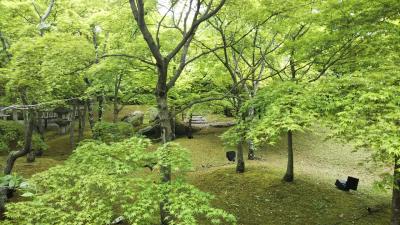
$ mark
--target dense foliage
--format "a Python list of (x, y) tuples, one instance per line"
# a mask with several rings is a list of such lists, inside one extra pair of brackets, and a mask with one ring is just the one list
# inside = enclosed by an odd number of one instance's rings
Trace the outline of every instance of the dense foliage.
[[(161, 196), (169, 196), (168, 207), (173, 217), (173, 224), (196, 224), (200, 216), (204, 216), (216, 223), (222, 219), (234, 223), (234, 217), (221, 210), (209, 207), (211, 196), (182, 181), (184, 172), (190, 170), (190, 162), (185, 154), (186, 150), (174, 144), (168, 144), (160, 147), (155, 151), (149, 151), (149, 140), (134, 137), (127, 140), (109, 145), (97, 142), (84, 142), (63, 165), (54, 167), (45, 172), (34, 175), (29, 181), (29, 190), (24, 196), (30, 196), (28, 200), (18, 203), (8, 204), (7, 217), (11, 220), (17, 220), (24, 224), (108, 224), (122, 214), (131, 224), (150, 224), (157, 221)], [(154, 163), (154, 170), (161, 165), (171, 165), (178, 177), (168, 184), (159, 183), (155, 173), (148, 172), (144, 165)]]
[(249, 104), (256, 109), (258, 117), (257, 117), (251, 121), (251, 128), (248, 136), (255, 141), (256, 144), (263, 144), (267, 143), (272, 144), (276, 143), (279, 138), (290, 130), (293, 131), (303, 131), (315, 121), (315, 113), (310, 105), (315, 100), (310, 97), (311, 89), (304, 84), (299, 84), (289, 81), (287, 82), (277, 82), (268, 86), (260, 91), (258, 96), (251, 102)]
[(374, 150), (374, 159), (379, 163), (387, 163), (392, 164), (395, 157), (399, 157), (400, 144), (399, 139), (400, 135), (399, 131), (400, 105), (399, 93), (400, 78), (399, 74), (394, 70), (388, 68), (381, 70), (366, 74), (360, 73), (354, 73), (350, 76), (327, 80), (321, 83), (315, 93), (319, 95), (316, 99), (319, 105), (320, 114), (326, 123), (332, 128), (334, 137), (353, 142), (357, 148), (369, 148)]
[[(286, 181), (293, 181), (294, 148), (292, 132), (308, 132), (316, 121), (331, 128), (334, 137), (353, 143), (358, 147), (371, 150), (376, 163), (392, 167), (394, 172), (390, 176), (393, 193), (393, 225), (400, 225), (400, 139), (399, 64), (400, 2), (396, 0), (330, 0), (318, 1), (296, 0), (251, 0), (245, 1), (223, 0), (147, 0), (111, 1), (1, 0), (0, 5), (0, 105), (11, 105), (27, 114), (25, 126), (16, 122), (0, 121), (0, 150), (9, 152), (18, 148), (23, 150), (10, 152), (5, 173), (9, 174), (17, 158), (27, 155), (32, 150), (43, 150), (48, 147), (39, 134), (40, 128), (35, 122), (36, 111), (52, 109), (57, 103), (77, 110), (78, 121), (74, 113), (58, 120), (79, 128), (79, 141), (82, 141), (87, 119), (91, 128), (93, 141), (82, 142), (65, 163), (33, 176), (29, 181), (30, 190), (24, 194), (29, 200), (8, 205), (7, 218), (22, 224), (108, 224), (121, 214), (131, 224), (154, 224), (161, 218), (161, 224), (195, 224), (205, 218), (216, 224), (224, 220), (235, 223), (232, 215), (210, 206), (211, 197), (185, 182), (183, 174), (192, 169), (185, 150), (174, 143), (176, 116), (197, 113), (219, 113), (233, 118), (236, 124), (222, 136), (228, 146), (235, 146), (237, 154), (237, 172), (245, 173), (244, 144), (249, 148), (248, 159), (253, 159), (257, 149), (264, 144), (274, 144), (286, 134), (288, 141), (288, 163)], [(155, 152), (151, 150), (149, 140), (139, 138), (131, 124), (120, 122), (118, 116), (127, 104), (144, 104), (157, 108), (145, 130), (159, 129), (161, 143)], [(107, 122), (103, 114), (107, 104), (113, 104), (113, 123)], [(74, 129), (70, 129), (70, 146), (75, 146)], [(4, 183), (11, 182), (11, 175), (3, 177)]]
[(133, 136), (133, 128), (131, 124), (124, 122), (113, 123), (105, 122), (97, 122), (93, 130), (93, 139), (101, 141), (106, 143), (117, 142), (118, 142)]
[[(8, 121), (0, 120), (0, 150), (4, 152), (7, 152), (14, 149), (23, 147), (22, 146), (24, 141), (24, 125), (20, 123), (12, 121)], [(38, 150), (36, 151), (43, 150), (47, 150), (48, 146), (45, 142), (41, 139), (39, 134), (35, 134), (33, 135), (32, 144), (32, 149), (33, 151)]]

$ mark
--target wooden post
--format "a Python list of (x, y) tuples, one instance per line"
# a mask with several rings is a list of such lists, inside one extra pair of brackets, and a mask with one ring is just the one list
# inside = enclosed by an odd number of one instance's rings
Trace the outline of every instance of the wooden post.
[(15, 109), (13, 109), (12, 112), (12, 117), (14, 121), (18, 121), (18, 111)]

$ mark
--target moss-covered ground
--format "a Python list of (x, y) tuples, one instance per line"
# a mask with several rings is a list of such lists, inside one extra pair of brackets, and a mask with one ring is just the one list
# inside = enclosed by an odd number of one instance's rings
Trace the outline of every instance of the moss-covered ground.
[[(194, 165), (197, 171), (190, 174), (189, 180), (202, 190), (214, 194), (215, 198), (214, 202), (216, 206), (223, 208), (237, 216), (238, 223), (244, 225), (307, 224), (358, 224), (362, 225), (367, 224), (376, 225), (389, 224), (390, 212), (390, 201), (389, 194), (374, 189), (374, 182), (379, 180), (379, 174), (385, 171), (385, 168), (380, 168), (369, 162), (369, 151), (354, 151), (351, 145), (341, 143), (335, 140), (326, 140), (327, 130), (314, 127), (310, 132), (294, 134), (295, 158), (295, 181), (291, 185), (282, 181), (286, 166), (286, 139), (284, 138), (274, 146), (267, 146), (255, 153), (260, 160), (246, 161), (247, 168), (244, 174), (235, 174), (235, 165), (227, 163), (225, 156), (225, 149), (219, 137), (224, 129), (208, 129), (196, 134), (192, 140), (184, 138), (176, 140), (191, 151)], [(337, 178), (345, 179), (348, 175), (360, 178), (359, 191), (344, 192), (335, 188), (334, 183)], [(367, 211), (368, 206), (373, 209), (373, 214)]]
[[(235, 173), (235, 165), (228, 163), (225, 157), (225, 151), (230, 149), (225, 148), (219, 136), (224, 132), (224, 128), (206, 128), (194, 134), (194, 139), (180, 138), (176, 141), (191, 151), (195, 171), (188, 174), (188, 180), (202, 190), (210, 193), (216, 196), (212, 203), (216, 206), (224, 209), (237, 216), (238, 224), (245, 225), (294, 224), (307, 225), (366, 224), (377, 225), (388, 224), (390, 216), (390, 193), (377, 192), (373, 187), (373, 183), (379, 180), (379, 174), (386, 170), (378, 167), (368, 162), (369, 155), (368, 151), (362, 151), (354, 152), (352, 146), (333, 140), (325, 141), (328, 130), (315, 127), (308, 133), (296, 133), (294, 137), (295, 159), (295, 181), (290, 184), (281, 181), (286, 167), (286, 142), (285, 137), (274, 146), (266, 146), (256, 153), (258, 160), (246, 161), (246, 171), (243, 175)], [(71, 154), (72, 150), (68, 143), (69, 139), (68, 135), (58, 136), (54, 131), (47, 134), (48, 151), (33, 163), (26, 163), (25, 157), (18, 160), (14, 172), (27, 177), (61, 163)], [(349, 175), (360, 178), (359, 190), (355, 192), (343, 192), (335, 188), (334, 183), (337, 178), (345, 178)], [(135, 110), (144, 108), (138, 107), (126, 107), (121, 116)], [(3, 167), (6, 157), (3, 153), (0, 157), (0, 166)], [(107, 112), (105, 120), (111, 120), (111, 115)], [(366, 207), (371, 207), (374, 212), (369, 214)], [(212, 120), (218, 121), (218, 117), (211, 116)], [(86, 132), (85, 136), (90, 136), (90, 132)]]

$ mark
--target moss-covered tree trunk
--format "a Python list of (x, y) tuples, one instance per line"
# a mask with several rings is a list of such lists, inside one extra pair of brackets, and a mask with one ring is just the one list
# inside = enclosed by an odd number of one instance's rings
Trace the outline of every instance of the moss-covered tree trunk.
[(105, 98), (104, 94), (101, 94), (98, 98), (98, 118), (97, 118), (100, 123), (102, 121), (105, 109), (104, 108), (104, 102)]
[(77, 108), (76, 104), (74, 103), (73, 102), (73, 106), (71, 114), (72, 114), (71, 116), (70, 133), (70, 146), (73, 148), (75, 148), (75, 132), (74, 134), (75, 126), (75, 115)]
[[(23, 148), (17, 151), (13, 151), (9, 153), (4, 170), (4, 174), (7, 175), (11, 174), (12, 170), (17, 159), (26, 155), (28, 156), (32, 151), (32, 140), (33, 134), (35, 127), (35, 120), (37, 116), (35, 109), (31, 108), (24, 114), (26, 122), (24, 140), (24, 144)], [(11, 189), (4, 187), (0, 187), (0, 218), (3, 218), (5, 209), (5, 204), (7, 199), (7, 195)], [(22, 95), (23, 104), (28, 106), (28, 102), (26, 100), (26, 96)], [(29, 157), (26, 159), (29, 160)]]
[(254, 142), (252, 140), (248, 140), (248, 159), (250, 160), (254, 160), (255, 158), (255, 149)]
[[(167, 78), (167, 71), (168, 67), (167, 63), (162, 65), (159, 65), (158, 70), (159, 75), (156, 89), (155, 93), (156, 97), (161, 133), (161, 137), (164, 144), (172, 140), (173, 138), (171, 123), (170, 115), (168, 105), (167, 84), (166, 86)], [(167, 206), (168, 202), (168, 198), (163, 198), (160, 203), (160, 220), (162, 225), (166, 225), (170, 224), (171, 219), (171, 215), (166, 206)], [(160, 167), (161, 177), (161, 183), (169, 183), (171, 180), (171, 168), (168, 164)]]
[(6, 165), (4, 169), (4, 174), (11, 174), (15, 161), (20, 157), (24, 156), (30, 153), (32, 148), (32, 138), (33, 134), (35, 117), (35, 113), (34, 109), (29, 109), (28, 119), (28, 123), (26, 128), (25, 130), (24, 141), (24, 145), (22, 149), (17, 151), (13, 151), (9, 153), (7, 160)]
[(396, 156), (395, 158), (395, 162), (393, 175), (394, 177), (392, 200), (392, 212), (391, 225), (400, 225), (400, 178), (400, 157)]
[(81, 105), (78, 105), (78, 120), (79, 118), (78, 125), (78, 142), (79, 142), (83, 140), (84, 130), (86, 123), (85, 125), (86, 117), (86, 106), (84, 106), (84, 110), (82, 112), (81, 107)]
[(116, 123), (118, 119), (119, 112), (121, 111), (121, 107), (119, 107), (119, 102), (120, 104), (119, 97), (119, 93), (121, 85), (122, 77), (123, 79), (123, 74), (118, 74), (116, 77), (114, 87), (113, 105), (113, 123)]
[(93, 101), (90, 97), (87, 101), (87, 105), (88, 117), (89, 123), (91, 130), (93, 130), (95, 122), (94, 115), (93, 105)]
[(117, 123), (120, 110), (119, 111), (119, 107), (118, 100), (116, 98), (118, 97), (114, 96), (113, 109), (113, 123)]
[[(45, 119), (43, 117), (43, 112), (38, 112), (38, 114), (37, 118), (35, 122), (36, 122), (36, 132), (39, 134), (42, 141), (45, 142), (45, 125), (44, 127)], [(34, 149), (36, 150), (32, 153), (36, 156), (42, 156), (43, 154), (43, 149)]]
[(288, 142), (288, 153), (287, 168), (286, 173), (283, 179), (284, 181), (288, 182), (292, 182), (294, 179), (294, 161), (293, 146), (293, 142), (292, 131), (290, 130), (289, 129), (287, 134)]
[[(248, 141), (247, 139), (248, 151), (248, 159), (250, 160), (254, 160), (255, 158), (255, 146), (253, 140), (249, 139)], [(251, 121), (255, 115), (255, 111), (254, 107), (251, 107), (249, 110), (248, 115), (248, 117)], [(252, 98), (254, 94), (250, 94), (251, 99)], [(255, 84), (254, 87), (256, 90), (257, 86)], [(255, 90), (253, 91), (255, 92)]]

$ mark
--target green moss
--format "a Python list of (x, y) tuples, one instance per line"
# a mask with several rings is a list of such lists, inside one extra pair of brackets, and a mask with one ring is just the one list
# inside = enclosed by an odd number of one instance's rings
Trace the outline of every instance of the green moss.
[[(340, 143), (334, 140), (324, 141), (329, 131), (314, 126), (311, 132), (294, 134), (295, 167), (295, 182), (291, 184), (283, 183), (281, 179), (286, 169), (286, 137), (282, 136), (281, 140), (274, 146), (266, 146), (255, 153), (262, 160), (246, 161), (247, 171), (243, 174), (236, 174), (234, 165), (228, 163), (225, 157), (225, 151), (229, 149), (223, 146), (220, 136), (226, 129), (216, 128), (208, 128), (194, 134), (194, 139), (180, 138), (175, 141), (190, 150), (193, 163), (197, 171), (190, 174), (189, 181), (201, 189), (215, 195), (214, 203), (216, 207), (222, 208), (237, 216), (238, 224), (247, 225), (290, 224), (368, 224), (375, 225), (388, 224), (390, 216), (390, 193), (383, 193), (372, 191), (373, 182), (379, 180), (379, 174), (387, 169), (375, 166), (366, 160), (371, 155), (366, 151), (354, 152), (351, 145)], [(64, 161), (73, 151), (69, 144), (69, 135), (59, 136), (48, 131), (46, 138), (49, 149), (42, 158), (37, 158), (36, 163), (26, 163), (25, 157), (18, 159), (15, 166), (15, 172), (26, 177), (45, 170)], [(347, 193), (337, 190), (334, 186), (335, 179), (344, 177), (352, 175), (360, 178), (359, 191)], [(379, 208), (378, 212), (367, 216), (367, 207)], [(86, 128), (85, 137), (91, 137), (90, 129)], [(3, 155), (0, 159), (3, 167), (6, 159)], [(133, 107), (125, 112), (137, 109)], [(110, 110), (105, 114), (110, 116)]]
[[(376, 192), (372, 189), (374, 181), (379, 181), (379, 175), (385, 168), (376, 167), (365, 160), (371, 155), (366, 151), (355, 152), (351, 145), (340, 143), (334, 140), (326, 140), (328, 130), (314, 127), (313, 132), (305, 133), (295, 133), (294, 137), (295, 159), (295, 182), (291, 184), (281, 182), (286, 168), (286, 152), (287, 144), (285, 136), (274, 146), (266, 146), (255, 153), (262, 160), (246, 161), (247, 171), (243, 174), (236, 174), (234, 165), (228, 163), (225, 157), (225, 150), (219, 137), (225, 129), (214, 129), (204, 130), (194, 136), (194, 139), (181, 138), (176, 141), (191, 150), (193, 163), (198, 171), (191, 174), (190, 181), (204, 191), (210, 192), (216, 196), (215, 202), (216, 206), (225, 209), (238, 217), (239, 223), (244, 225), (291, 224), (358, 224), (388, 224), (390, 216), (389, 203), (389, 193)], [(349, 174), (360, 178), (359, 191), (348, 193), (340, 191), (335, 188), (334, 183), (337, 178), (345, 179)], [(378, 212), (368, 215), (366, 207), (379, 208)]]
[[(262, 166), (258, 165), (249, 167), (246, 173), (242, 174), (235, 173), (233, 167), (222, 168), (208, 172), (193, 173), (191, 177), (191, 182), (204, 191), (211, 193), (215, 195), (214, 203), (216, 207), (219, 207), (237, 216), (238, 224), (248, 225), (303, 224), (334, 224), (338, 223), (343, 224), (389, 224), (389, 219), (390, 211), (388, 210), (387, 199), (377, 199), (373, 197), (365, 195), (359, 192), (343, 192), (335, 189), (332, 183), (325, 183), (317, 182), (316, 178), (312, 178), (302, 175), (298, 176), (295, 182), (291, 184), (283, 182), (281, 178), (282, 174), (282, 170), (277, 170), (268, 166)], [(366, 207), (378, 207), (382, 209), (376, 213), (369, 215)]]

